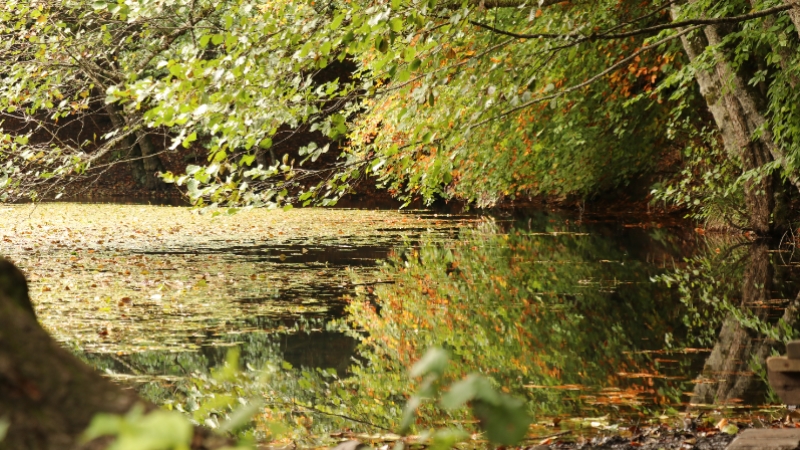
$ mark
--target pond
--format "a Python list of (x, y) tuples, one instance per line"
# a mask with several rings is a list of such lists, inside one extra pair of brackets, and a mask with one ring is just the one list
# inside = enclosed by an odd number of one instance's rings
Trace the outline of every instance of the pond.
[[(57, 203), (7, 206), (0, 209), (1, 253), (18, 263), (30, 278), (32, 298), (42, 325), (59, 341), (112, 378), (135, 385), (147, 398), (195, 413), (195, 418), (213, 426), (219, 414), (198, 405), (227, 391), (269, 397), (259, 423), (261, 438), (327, 434), (341, 430), (396, 430), (405, 398), (416, 387), (406, 371), (427, 348), (442, 347), (452, 355), (448, 375), (453, 381), (471, 372), (485, 373), (504, 390), (524, 398), (539, 427), (562, 426), (606, 431), (634, 421), (675, 419), (687, 411), (710, 410), (738, 416), (776, 412), (776, 401), (764, 382), (763, 359), (796, 334), (797, 285), (791, 281), (797, 268), (791, 246), (774, 249), (740, 239), (703, 237), (694, 230), (651, 223), (577, 222), (568, 216), (542, 212), (522, 218), (497, 218), (418, 211), (372, 211), (348, 209), (247, 210), (233, 215), (202, 213), (181, 207)], [(238, 384), (222, 386), (207, 375), (223, 366), (234, 346), (246, 373)], [(441, 411), (430, 404), (419, 411), (418, 429), (452, 421), (470, 426), (469, 414)], [(267, 366), (270, 377), (266, 390), (260, 377)], [(269, 427), (272, 422), (285, 422), (282, 433)]]

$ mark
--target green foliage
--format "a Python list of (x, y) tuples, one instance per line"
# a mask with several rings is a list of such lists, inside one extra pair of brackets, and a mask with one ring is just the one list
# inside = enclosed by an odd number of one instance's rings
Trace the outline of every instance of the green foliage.
[(10, 423), (6, 418), (2, 418), (1, 420), (0, 418), (0, 442), (2, 442), (6, 436)]
[(467, 1), (447, 12), (440, 9), (430, 10), (424, 2), (411, 1), (392, 14), (400, 14), (408, 25), (387, 52), (372, 53), (364, 71), (368, 74), (384, 73), (373, 97), (365, 101), (366, 112), (358, 117), (353, 128), (351, 152), (371, 160), (369, 169), (391, 191), (404, 198), (421, 197), (429, 201), (437, 197), (459, 197), (486, 207), (505, 197), (574, 194), (584, 196), (626, 183), (630, 178), (654, 167), (659, 146), (664, 144), (663, 124), (668, 105), (643, 96), (648, 101), (631, 101), (637, 92), (649, 92), (678, 51), (674, 46), (663, 49), (663, 55), (647, 55), (593, 88), (568, 89), (612, 64), (642, 40), (634, 38), (624, 44), (587, 41), (573, 44), (544, 39), (513, 39), (475, 27), (475, 21), (521, 33), (567, 34), (600, 29), (624, 17), (634, 17), (643, 11), (631, 1), (608, 10), (584, 3), (542, 8), (521, 3), (516, 9), (483, 9)]
[(98, 437), (110, 435), (118, 437), (108, 448), (112, 450), (188, 450), (192, 440), (193, 432), (191, 424), (180, 413), (158, 410), (145, 414), (140, 404), (123, 416), (102, 413), (96, 414), (83, 436), (83, 441), (87, 442)]
[[(693, 331), (689, 334), (695, 343), (707, 346), (712, 345), (717, 339), (717, 333), (724, 319), (729, 318), (765, 339), (778, 343), (785, 343), (798, 337), (793, 310), (793, 306), (789, 305), (788, 314), (778, 318), (765, 317), (762, 311), (742, 304), (742, 290), (746, 283), (755, 283), (758, 289), (764, 284), (758, 280), (748, 280), (747, 265), (753, 263), (753, 255), (749, 253), (756, 244), (738, 239), (723, 239), (709, 241), (709, 248), (704, 252), (686, 261), (686, 264), (653, 278), (669, 287), (677, 287), (681, 301), (688, 308), (684, 318), (685, 325)], [(796, 292), (790, 284), (782, 283), (771, 288), (782, 296), (795, 298)], [(763, 263), (769, 267), (759, 268), (769, 273), (780, 267), (775, 261), (770, 260)], [(729, 282), (731, 280), (741, 280), (741, 284)]]
[[(501, 200), (535, 195), (588, 197), (600, 191), (618, 187), (655, 168), (665, 148), (674, 144), (668, 126), (674, 107), (694, 121), (699, 117), (682, 106), (694, 95), (691, 76), (674, 74), (685, 62), (677, 38), (629, 60), (624, 59), (647, 42), (646, 34), (611, 40), (583, 38), (598, 31), (664, 23), (669, 14), (640, 2), (562, 3), (546, 7), (523, 3), (496, 8), (472, 1), (395, 0), (390, 2), (334, 1), (321, 5), (294, 0), (262, 1), (171, 0), (100, 2), (72, 0), (33, 6), (25, 2), (6, 2), (0, 11), (0, 32), (8, 37), (0, 47), (0, 56), (8, 68), (0, 85), (0, 109), (13, 122), (36, 123), (38, 132), (27, 129), (1, 138), (0, 152), (7, 163), (0, 175), (3, 198), (37, 197), (43, 188), (73, 176), (91, 173), (101, 160), (141, 130), (165, 136), (166, 152), (181, 147), (204, 147), (208, 160), (203, 166), (188, 166), (183, 174), (162, 173), (164, 180), (182, 187), (196, 204), (275, 206), (293, 203), (331, 205), (364, 177), (372, 177), (402, 199), (460, 198), (487, 207)], [(322, 142), (311, 143), (265, 167), (255, 157), (280, 140), (278, 132), (303, 126), (345, 144), (334, 166), (306, 169), (331, 147)], [(91, 135), (71, 136), (68, 128), (91, 122), (111, 102), (119, 109), (125, 121)], [(354, 73), (327, 80), (325, 69), (344, 61), (356, 65)], [(484, 25), (543, 38), (516, 39), (487, 29)], [(791, 102), (793, 93), (775, 86), (774, 98)], [(776, 131), (780, 139), (792, 140), (791, 127)], [(704, 17), (703, 5), (685, 13)], [(791, 112), (775, 109), (775, 119)]]
[[(731, 158), (716, 140), (716, 133), (705, 131), (697, 136), (694, 143), (688, 145), (680, 152), (684, 162), (681, 171), (676, 177), (660, 182), (652, 187), (653, 201), (660, 201), (689, 210), (688, 216), (712, 229), (741, 228), (746, 226), (747, 211), (745, 210), (740, 177), (741, 170), (737, 167), (737, 161)], [(683, 127), (690, 128), (690, 124), (684, 122)]]
[[(145, 414), (140, 404), (125, 415), (97, 414), (83, 435), (84, 442), (103, 436), (116, 436), (112, 449), (165, 450), (187, 450), (192, 438), (192, 424), (202, 424), (225, 434), (234, 432), (241, 439), (239, 449), (249, 448), (253, 439), (274, 440), (290, 435), (295, 439), (318, 441), (320, 434), (312, 434), (313, 420), (301, 415), (297, 423), (306, 429), (298, 434), (286, 420), (293, 415), (287, 413), (300, 407), (311, 413), (325, 412), (307, 405), (332, 394), (329, 388), (337, 378), (333, 370), (294, 370), (290, 364), (267, 365), (261, 370), (241, 370), (238, 365), (239, 351), (229, 350), (226, 364), (206, 374), (197, 372), (185, 383), (190, 386), (182, 402), (177, 402), (177, 410), (191, 414), (191, 419), (174, 411), (158, 410)], [(457, 409), (469, 402), (491, 442), (510, 446), (523, 439), (531, 422), (520, 400), (498, 392), (486, 378), (474, 374), (451, 386), (440, 401), (444, 409)], [(439, 397), (439, 382), (447, 364), (447, 353), (440, 349), (433, 349), (411, 369), (411, 374), (424, 378), (416, 394), (411, 396), (404, 412), (404, 422), (400, 431), (407, 432), (416, 409), (424, 398)], [(434, 448), (444, 449), (469, 438), (469, 434), (458, 428), (446, 428), (430, 432), (423, 440), (428, 440)], [(168, 401), (167, 407), (172, 409), (176, 402)]]
[[(470, 374), (466, 378), (451, 385), (446, 393), (441, 396), (440, 403), (445, 410), (458, 409), (468, 403), (472, 404), (473, 415), (478, 419), (490, 442), (502, 445), (514, 445), (525, 437), (531, 421), (524, 407), (523, 401), (498, 392), (487, 378), (477, 374)], [(412, 368), (409, 374), (413, 377), (422, 377), (423, 379), (416, 393), (410, 397), (406, 406), (400, 426), (400, 430), (403, 434), (408, 431), (414, 419), (414, 414), (424, 398), (437, 398), (440, 390), (437, 382), (442, 379), (448, 360), (447, 352), (441, 349), (434, 348), (427, 351), (423, 357)], [(446, 441), (451, 447), (457, 440), (467, 438), (468, 434), (459, 429), (435, 430), (432, 438), (433, 442)]]
[(503, 445), (514, 445), (524, 438), (531, 421), (526, 411), (522, 400), (497, 392), (489, 379), (479, 375), (471, 374), (465, 379), (452, 385), (446, 395), (441, 398), (442, 406), (447, 409), (455, 409), (471, 401), (474, 416), (479, 419), (481, 425), (485, 430), (489, 441)]

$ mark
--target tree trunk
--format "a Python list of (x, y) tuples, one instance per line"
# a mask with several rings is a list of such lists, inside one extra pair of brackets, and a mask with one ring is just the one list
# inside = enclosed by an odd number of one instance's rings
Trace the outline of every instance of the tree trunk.
[[(129, 150), (128, 155), (129, 160), (128, 162), (132, 176), (137, 183), (149, 190), (156, 190), (164, 187), (164, 183), (158, 178), (157, 173), (165, 171), (163, 163), (157, 155), (157, 151), (152, 143), (148, 134), (142, 130), (138, 130), (133, 134), (128, 136), (124, 141)], [(128, 126), (123, 113), (117, 105), (112, 103), (106, 105), (106, 112), (108, 113), (114, 127), (124, 133)]]
[[(47, 450), (96, 449), (107, 448), (109, 438), (100, 438), (86, 444), (79, 444), (79, 437), (96, 413), (124, 414), (137, 404), (143, 404), (146, 410), (153, 410), (155, 406), (139, 398), (132, 390), (124, 389), (105, 378), (61, 347), (37, 323), (27, 292), (27, 285), (21, 272), (10, 263), (0, 259), (0, 421), (6, 421), (10, 424), (7, 435), (0, 442), (0, 450)], [(210, 430), (196, 427), (192, 449), (218, 448), (229, 444), (228, 440), (211, 434)]]
[(786, 4), (793, 4), (793, 9), (788, 10), (788, 14), (796, 29), (800, 36), (800, 6), (793, 0), (784, 0), (783, 3)]
[[(775, 142), (771, 131), (763, 127), (766, 121), (763, 111), (766, 100), (763, 94), (747, 84), (746, 79), (734, 69), (722, 54), (717, 54), (712, 70), (698, 70), (695, 75), (696, 81), (720, 132), (725, 148), (732, 157), (737, 157), (741, 160), (743, 172), (757, 169), (774, 160), (786, 168), (785, 155)], [(772, 176), (751, 178), (744, 183), (744, 194), (748, 212), (748, 225), (751, 230), (760, 235), (768, 235), (773, 231), (774, 221), (772, 215), (775, 204), (774, 188), (780, 184), (775, 182)], [(703, 35), (686, 35), (682, 37), (683, 48), (691, 61), (696, 61), (709, 45), (720, 45), (724, 34), (721, 25), (710, 25), (703, 28)], [(790, 182), (800, 189), (800, 180), (790, 174)]]
[[(127, 149), (127, 163), (131, 173), (132, 178), (141, 186), (145, 186), (146, 182), (146, 172), (141, 157), (141, 151), (136, 143), (136, 138), (132, 135), (128, 135), (124, 140), (124, 144)], [(121, 132), (125, 132), (125, 125), (119, 109), (116, 104), (107, 104), (105, 108), (114, 127)]]
[(149, 134), (142, 130), (136, 131), (137, 139), (137, 143), (141, 151), (146, 178), (144, 186), (150, 190), (155, 190), (164, 188), (164, 184), (157, 175), (160, 172), (166, 172), (163, 163), (158, 156), (158, 152), (153, 144)]

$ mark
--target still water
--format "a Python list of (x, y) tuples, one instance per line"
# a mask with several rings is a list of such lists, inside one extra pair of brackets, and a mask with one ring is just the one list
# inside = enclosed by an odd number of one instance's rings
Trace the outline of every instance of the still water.
[[(119, 381), (133, 384), (156, 401), (167, 401), (182, 378), (222, 365), (230, 348), (239, 347), (242, 366), (256, 369), (272, 363), (301, 376), (301, 368), (330, 368), (341, 385), (339, 398), (346, 398), (348, 414), (394, 428), (404, 399), (415, 385), (404, 372), (428, 347), (442, 347), (450, 351), (453, 380), (471, 372), (483, 372), (508, 391), (525, 398), (538, 421), (577, 417), (603, 417), (603, 423), (713, 407), (744, 414), (776, 404), (763, 380), (763, 359), (795, 335), (799, 286), (791, 281), (797, 269), (792, 248), (700, 235), (691, 229), (644, 222), (585, 221), (577, 224), (567, 215), (540, 213), (518, 218), (409, 212), (342, 210), (244, 211), (234, 215), (202, 215), (176, 206), (61, 204), (15, 206), (0, 209), (1, 253), (19, 263), (31, 280), (32, 297), (43, 326), (78, 355)], [(290, 395), (329, 412), (341, 406), (329, 396), (314, 394), (314, 382), (274, 384), (296, 390)], [(458, 414), (446, 417), (423, 413), (420, 420), (467, 420)]]

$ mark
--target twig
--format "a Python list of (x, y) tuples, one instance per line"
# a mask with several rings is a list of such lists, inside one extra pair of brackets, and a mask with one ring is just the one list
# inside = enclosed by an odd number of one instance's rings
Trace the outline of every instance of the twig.
[(347, 420), (366, 425), (389, 432), (393, 432), (393, 430), (370, 422), (358, 419), (344, 415), (340, 414), (327, 412), (316, 409), (316, 408), (298, 404), (293, 401), (293, 405), (302, 408), (321, 414), (331, 416), (339, 417)]
[(566, 430), (564, 431), (548, 435), (534, 437), (530, 437), (525, 439), (526, 441), (533, 440), (540, 440), (545, 439), (562, 436), (564, 435), (571, 434), (573, 430)]

